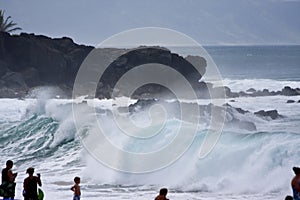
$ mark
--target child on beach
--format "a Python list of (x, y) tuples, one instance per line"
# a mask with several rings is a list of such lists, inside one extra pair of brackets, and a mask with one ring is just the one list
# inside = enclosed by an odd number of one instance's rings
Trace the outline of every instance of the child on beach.
[(74, 186), (71, 187), (71, 189), (74, 193), (74, 195), (73, 200), (80, 200), (80, 197), (81, 193), (79, 183), (80, 185), (80, 179), (79, 177), (75, 177), (74, 180), (75, 183)]
[(160, 189), (159, 195), (154, 199), (157, 200), (170, 200), (166, 198), (167, 192), (168, 194), (168, 189), (167, 188), (164, 188)]

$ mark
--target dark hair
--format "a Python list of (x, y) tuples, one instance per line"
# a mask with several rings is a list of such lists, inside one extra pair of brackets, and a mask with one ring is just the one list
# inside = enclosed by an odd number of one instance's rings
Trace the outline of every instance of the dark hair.
[(27, 173), (30, 175), (32, 175), (34, 173), (34, 169), (35, 168), (31, 167), (27, 169), (26, 172)]
[(163, 188), (161, 189), (160, 190), (160, 195), (167, 195), (168, 191), (168, 189), (167, 188)]
[(293, 197), (289, 195), (285, 197), (285, 200), (293, 200)]
[(298, 167), (293, 167), (293, 170), (296, 175), (300, 174), (300, 168)]
[(7, 160), (6, 165), (7, 166), (13, 166), (13, 161), (11, 160)]
[(75, 177), (74, 180), (75, 183), (78, 183), (80, 181), (80, 177)]

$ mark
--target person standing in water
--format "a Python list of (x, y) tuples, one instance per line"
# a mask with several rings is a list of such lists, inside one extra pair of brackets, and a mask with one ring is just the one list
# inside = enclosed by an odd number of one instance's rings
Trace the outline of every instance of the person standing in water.
[(157, 200), (170, 200), (166, 198), (168, 191), (168, 189), (167, 188), (163, 188), (161, 189), (160, 190), (159, 195), (154, 199)]
[(27, 169), (26, 174), (27, 172), (29, 176), (28, 177), (24, 179), (24, 186), (23, 184), (24, 190), (23, 192), (24, 200), (38, 200), (37, 187), (37, 185), (42, 186), (40, 175), (41, 174), (37, 174), (37, 176), (33, 176), (34, 172), (34, 168), (31, 167)]
[(291, 185), (292, 187), (294, 200), (300, 200), (300, 168), (298, 167), (293, 167), (293, 172), (294, 170), (295, 175), (291, 182)]
[(81, 192), (79, 184), (80, 184), (80, 179), (79, 177), (75, 177), (74, 180), (75, 184), (71, 187), (71, 189), (74, 193), (73, 200), (80, 200)]
[(3, 200), (13, 200), (15, 195), (15, 180), (17, 176), (17, 173), (13, 173), (12, 170), (13, 165), (13, 161), (9, 160), (6, 163), (6, 169), (5, 167), (2, 171), (2, 186), (1, 184), (3, 191), (4, 189)]

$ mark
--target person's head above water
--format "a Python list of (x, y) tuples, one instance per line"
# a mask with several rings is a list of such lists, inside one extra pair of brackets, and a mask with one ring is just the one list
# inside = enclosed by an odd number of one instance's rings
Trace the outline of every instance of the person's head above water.
[(293, 167), (293, 170), (296, 175), (300, 175), (300, 168), (298, 167)]
[(13, 161), (9, 160), (7, 160), (6, 165), (7, 168), (12, 168), (13, 166)]
[(34, 169), (35, 168), (31, 167), (27, 169), (26, 172), (27, 173), (30, 175), (33, 175), (34, 171)]
[(160, 188), (160, 193), (158, 194), (166, 196), (168, 192), (168, 189), (166, 188), (162, 188), (161, 190)]

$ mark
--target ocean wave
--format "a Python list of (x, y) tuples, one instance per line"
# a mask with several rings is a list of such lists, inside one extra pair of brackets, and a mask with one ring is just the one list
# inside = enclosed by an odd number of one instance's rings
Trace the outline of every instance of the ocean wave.
[[(244, 115), (231, 110), (231, 115), (241, 120), (249, 120), (257, 125), (257, 131), (247, 131), (237, 128), (224, 130), (221, 137), (209, 155), (203, 159), (199, 159), (199, 150), (207, 133), (205, 126), (198, 130), (192, 145), (177, 161), (163, 169), (144, 174), (134, 174), (118, 172), (104, 165), (88, 153), (80, 142), (80, 136), (91, 133), (98, 124), (90, 120), (89, 115), (85, 115), (85, 109), (90, 105), (96, 105), (97, 116), (101, 118), (105, 125), (107, 136), (115, 145), (128, 151), (147, 153), (169, 145), (179, 125), (190, 126), (175, 118), (167, 121), (164, 134), (153, 137), (149, 140), (128, 140), (128, 136), (121, 137), (117, 127), (111, 125), (109, 110), (114, 101), (88, 100), (77, 104), (82, 105), (82, 121), (75, 128), (72, 112), (72, 100), (65, 100), (51, 99), (40, 101), (33, 99), (18, 100), (14, 99), (2, 99), (0, 105), (1, 113), (4, 118), (0, 123), (0, 130), (1, 162), (4, 163), (6, 159), (13, 159), (20, 168), (24, 168), (29, 165), (42, 169), (45, 178), (53, 182), (62, 181), (80, 173), (91, 187), (108, 184), (112, 187), (118, 187), (118, 185), (145, 185), (149, 188), (153, 185), (170, 187), (180, 192), (206, 192), (239, 193), (244, 194), (261, 192), (284, 191), (288, 190), (291, 176), (291, 166), (300, 163), (298, 145), (300, 141), (298, 126), (300, 118), (299, 114), (300, 104), (290, 105), (285, 102), (290, 97), (276, 96), (277, 97), (241, 98), (237, 99), (233, 102), (228, 102), (234, 107), (239, 107), (252, 112), (262, 109), (276, 109), (286, 117), (276, 120), (265, 120), (252, 114)], [(135, 122), (147, 122), (146, 115), (138, 111), (137, 115), (130, 119), (140, 119)], [(198, 104), (210, 103), (202, 100)], [(274, 182), (274, 177), (277, 177), (278, 181)]]

